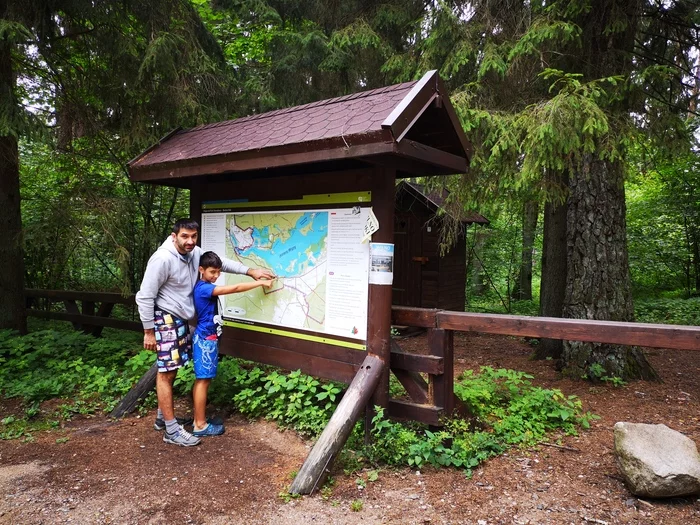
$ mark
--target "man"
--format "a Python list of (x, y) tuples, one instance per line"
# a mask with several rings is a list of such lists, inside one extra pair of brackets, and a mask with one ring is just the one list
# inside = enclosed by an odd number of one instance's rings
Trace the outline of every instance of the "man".
[[(172, 234), (150, 258), (136, 300), (144, 330), (144, 349), (157, 351), (158, 373), (156, 379), (156, 388), (159, 408), (155, 426), (158, 430), (165, 429), (164, 442), (184, 446), (193, 446), (200, 443), (200, 439), (185, 431), (175, 418), (173, 402), (173, 384), (178, 369), (185, 365), (189, 359), (191, 344), (189, 334), (189, 322), (195, 318), (193, 290), (198, 277), (199, 260), (203, 250), (197, 246), (199, 224), (191, 219), (180, 219), (175, 223)], [(262, 278), (273, 279), (275, 274), (266, 269), (252, 269), (238, 262), (222, 258), (222, 269), (226, 272), (247, 275), (257, 280)]]

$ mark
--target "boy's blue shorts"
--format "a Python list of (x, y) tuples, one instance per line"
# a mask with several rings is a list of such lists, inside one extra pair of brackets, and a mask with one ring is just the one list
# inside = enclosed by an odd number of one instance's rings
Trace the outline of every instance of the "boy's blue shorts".
[(214, 334), (211, 339), (202, 337), (195, 332), (193, 339), (193, 352), (194, 372), (196, 379), (210, 379), (215, 377), (217, 373), (218, 361), (218, 339)]

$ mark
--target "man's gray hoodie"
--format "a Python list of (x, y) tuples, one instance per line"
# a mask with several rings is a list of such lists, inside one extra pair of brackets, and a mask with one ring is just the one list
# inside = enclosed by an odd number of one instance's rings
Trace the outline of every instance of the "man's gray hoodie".
[[(169, 236), (150, 258), (139, 291), (136, 296), (139, 313), (144, 329), (154, 328), (154, 305), (184, 320), (190, 321), (195, 319), (195, 311), (193, 297), (193, 289), (198, 277), (198, 270), (200, 257), (203, 252), (199, 246), (185, 256), (179, 254), (174, 243), (174, 236)], [(246, 274), (249, 268), (241, 263), (222, 257), (222, 270), (229, 273)]]

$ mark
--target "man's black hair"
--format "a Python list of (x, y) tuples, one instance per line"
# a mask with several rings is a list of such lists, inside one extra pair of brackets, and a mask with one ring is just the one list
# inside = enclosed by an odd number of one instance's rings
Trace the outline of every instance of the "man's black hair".
[(178, 234), (181, 229), (194, 230), (199, 231), (199, 226), (198, 222), (193, 219), (189, 218), (181, 218), (176, 221), (173, 227), (173, 233)]
[(222, 262), (220, 258), (217, 254), (212, 251), (207, 251), (201, 255), (199, 263), (200, 267), (205, 269), (209, 268), (222, 269)]

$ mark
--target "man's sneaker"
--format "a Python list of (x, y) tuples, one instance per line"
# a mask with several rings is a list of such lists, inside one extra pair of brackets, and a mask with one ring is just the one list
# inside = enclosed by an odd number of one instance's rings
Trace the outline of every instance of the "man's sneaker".
[[(154, 424), (154, 430), (161, 431), (165, 430), (166, 426), (164, 420), (156, 417)], [(182, 426), (191, 426), (193, 422), (193, 418), (189, 417), (190, 418), (180, 418), (176, 418), (178, 424)]]
[(204, 429), (200, 430), (193, 430), (193, 436), (198, 437), (213, 436), (222, 435), (225, 431), (224, 425), (220, 424), (209, 423)]
[(186, 446), (186, 447), (199, 445), (201, 441), (199, 438), (194, 436), (185, 430), (180, 425), (179, 430), (172, 434), (169, 434), (167, 431), (164, 433), (163, 440), (166, 443), (182, 446)]

